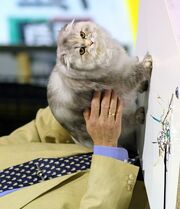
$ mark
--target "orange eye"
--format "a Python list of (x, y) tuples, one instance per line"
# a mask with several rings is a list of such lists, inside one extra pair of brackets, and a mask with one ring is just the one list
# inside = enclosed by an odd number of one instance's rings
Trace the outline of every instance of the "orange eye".
[(81, 47), (79, 50), (80, 55), (83, 55), (85, 52), (85, 47)]
[(80, 35), (84, 40), (86, 36), (86, 34), (82, 31), (80, 31)]

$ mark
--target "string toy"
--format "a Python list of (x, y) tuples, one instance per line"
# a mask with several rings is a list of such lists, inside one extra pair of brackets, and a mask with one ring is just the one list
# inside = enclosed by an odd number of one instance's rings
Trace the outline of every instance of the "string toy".
[(171, 149), (171, 140), (170, 123), (170, 118), (172, 111), (172, 106), (174, 95), (175, 94), (172, 94), (168, 107), (168, 108), (165, 114), (163, 112), (163, 114), (160, 119), (157, 118), (151, 115), (152, 118), (156, 121), (161, 124), (161, 130), (157, 138), (157, 142), (153, 142), (154, 144), (157, 143), (159, 148), (159, 156), (162, 156), (165, 151), (166, 150), (169, 155), (171, 152), (170, 147)]
[[(171, 96), (171, 98), (166, 112), (163, 109), (163, 113), (159, 119), (151, 115), (152, 118), (157, 122), (161, 124), (161, 129), (157, 137), (157, 141), (155, 142), (151, 142), (154, 144), (158, 144), (159, 152), (159, 156), (163, 156), (164, 164), (164, 196), (163, 209), (166, 209), (166, 198), (167, 180), (167, 172), (168, 172), (167, 168), (167, 164), (168, 158), (171, 153), (171, 126), (170, 122), (173, 109), (172, 105), (175, 95), (177, 99), (179, 99), (179, 90), (178, 86), (175, 90), (175, 94), (173, 93)], [(161, 99), (161, 97), (158, 97), (158, 99)]]

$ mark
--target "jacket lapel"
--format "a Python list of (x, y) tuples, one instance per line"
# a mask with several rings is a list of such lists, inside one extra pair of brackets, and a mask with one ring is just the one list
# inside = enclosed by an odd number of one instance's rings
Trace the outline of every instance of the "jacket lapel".
[[(37, 143), (26, 143), (24, 144), (14, 144), (6, 146), (0, 146), (0, 159), (0, 170), (19, 164), (38, 158), (43, 157), (61, 157), (79, 154), (85, 153), (92, 152), (92, 150), (75, 144), (59, 144)], [(46, 181), (27, 187), (11, 193), (5, 196), (0, 198), (0, 208), (7, 209), (19, 209), (26, 205), (30, 202), (52, 189), (71, 177), (77, 175), (82, 175), (82, 172), (78, 172), (76, 173), (59, 177)]]
[(79, 173), (75, 173), (75, 174), (66, 175), (61, 177), (56, 178), (51, 180), (42, 182), (19, 190), (9, 194), (3, 197), (1, 197), (0, 202), (0, 204), (1, 208), (6, 209), (19, 209), (26, 205), (32, 201), (55, 187), (59, 185), (60, 186), (62, 182), (63, 182), (75, 175), (79, 176)]

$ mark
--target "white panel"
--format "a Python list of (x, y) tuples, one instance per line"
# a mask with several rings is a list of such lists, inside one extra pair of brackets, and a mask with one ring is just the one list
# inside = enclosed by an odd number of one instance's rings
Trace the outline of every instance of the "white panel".
[[(170, 18), (169, 17), (168, 6), (166, 0), (141, 0), (140, 5), (139, 18), (138, 35), (136, 51), (136, 55), (142, 57), (148, 50), (153, 58), (153, 69), (149, 93), (149, 99), (147, 103), (147, 95), (141, 96), (141, 104), (148, 103), (147, 109), (144, 148), (142, 152), (143, 138), (143, 133), (144, 127), (141, 128), (139, 136), (139, 145), (140, 153), (142, 153), (142, 158), (145, 182), (151, 209), (163, 209), (164, 191), (164, 163), (163, 156), (159, 156), (158, 144), (152, 142), (157, 142), (157, 138), (162, 130), (161, 124), (152, 118), (152, 116), (158, 119), (165, 117), (165, 113), (167, 112), (171, 97), (175, 93), (176, 87), (180, 86), (180, 55), (179, 46), (177, 43), (177, 37)], [(170, 123), (171, 143), (171, 154), (169, 154), (168, 165), (167, 180), (166, 209), (175, 209), (177, 188), (178, 174), (180, 155), (180, 100), (174, 95), (172, 106), (172, 113), (168, 119)]]

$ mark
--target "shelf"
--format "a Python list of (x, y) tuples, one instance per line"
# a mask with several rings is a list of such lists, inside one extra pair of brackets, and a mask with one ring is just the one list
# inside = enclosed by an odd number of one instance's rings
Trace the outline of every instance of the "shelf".
[(56, 50), (57, 46), (34, 46), (18, 45), (1, 45), (0, 48), (0, 53), (3, 52), (10, 52), (15, 53), (25, 51), (45, 51), (56, 52)]

